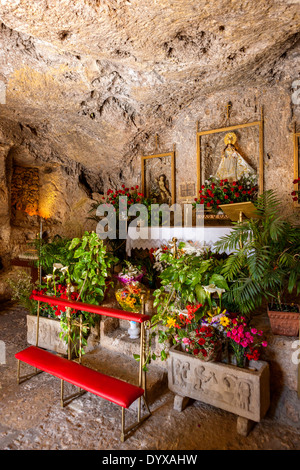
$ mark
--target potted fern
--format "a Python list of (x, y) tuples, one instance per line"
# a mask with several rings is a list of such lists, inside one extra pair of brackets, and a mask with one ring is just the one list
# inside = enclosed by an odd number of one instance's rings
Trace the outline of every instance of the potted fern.
[(218, 251), (230, 250), (231, 254), (225, 262), (221, 273), (230, 284), (230, 290), (223, 295), (228, 301), (237, 304), (240, 312), (248, 315), (261, 305), (265, 298), (268, 303), (268, 312), (273, 333), (291, 336), (297, 335), (299, 328), (299, 306), (295, 300), (292, 304), (288, 304), (287, 297), (293, 295), (296, 300), (300, 292), (300, 230), (284, 218), (280, 202), (273, 190), (269, 190), (260, 195), (255, 204), (258, 218), (251, 218), (235, 224), (231, 233), (221, 238), (215, 245)]

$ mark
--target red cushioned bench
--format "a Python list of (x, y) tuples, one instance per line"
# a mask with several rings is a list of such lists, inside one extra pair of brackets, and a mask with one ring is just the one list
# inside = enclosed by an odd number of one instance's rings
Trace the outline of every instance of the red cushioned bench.
[(30, 346), (24, 350), (14, 355), (17, 359), (76, 386), (112, 402), (124, 408), (128, 408), (133, 402), (144, 394), (143, 389), (118, 379), (106, 375), (70, 360), (63, 357), (58, 356), (34, 346)]
[[(20, 361), (36, 368), (36, 374), (42, 371), (61, 379), (61, 405), (64, 406), (65, 402), (63, 396), (63, 382), (65, 381), (80, 388), (81, 392), (73, 395), (69, 398), (75, 398), (81, 395), (82, 391), (89, 392), (122, 407), (122, 422), (121, 441), (124, 441), (126, 432), (137, 426), (141, 422), (151, 414), (145, 398), (145, 376), (144, 378), (142, 354), (140, 359), (139, 380), (139, 386), (131, 384), (119, 379), (105, 375), (71, 360), (57, 355), (38, 347), (38, 333), (37, 336), (37, 346), (31, 346), (15, 354), (15, 356), (18, 361), (18, 383), (20, 383)], [(75, 301), (61, 299), (49, 296), (36, 294), (32, 296), (34, 300), (38, 300), (38, 316), (41, 301), (49, 304), (67, 308), (67, 312), (73, 309), (137, 322), (141, 324), (141, 352), (143, 351), (144, 343), (144, 323), (151, 318), (143, 313), (138, 314), (115, 309), (107, 308)], [(124, 411), (139, 398), (138, 417), (138, 421), (125, 431), (125, 416)], [(142, 396), (149, 414), (141, 419), (141, 407), (140, 400)]]

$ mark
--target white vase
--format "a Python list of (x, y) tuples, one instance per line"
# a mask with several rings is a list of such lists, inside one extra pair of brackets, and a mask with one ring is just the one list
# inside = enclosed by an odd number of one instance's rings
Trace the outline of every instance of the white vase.
[(136, 339), (140, 337), (140, 329), (139, 324), (133, 321), (130, 321), (130, 326), (128, 330), (129, 337), (132, 339)]

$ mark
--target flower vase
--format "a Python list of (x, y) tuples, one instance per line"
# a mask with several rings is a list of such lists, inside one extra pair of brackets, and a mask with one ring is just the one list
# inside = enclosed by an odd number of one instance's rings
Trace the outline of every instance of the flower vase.
[(139, 324), (133, 321), (130, 321), (130, 326), (128, 330), (128, 332), (130, 339), (138, 339), (140, 336), (140, 329)]
[[(122, 310), (127, 311), (134, 313), (140, 313), (142, 308), (142, 301), (141, 297), (143, 293), (147, 295), (148, 291), (140, 282), (136, 281), (132, 281), (126, 283), (122, 282), (118, 289), (117, 289), (115, 293), (116, 299)], [(140, 335), (140, 329), (139, 324), (133, 321), (130, 321), (130, 326), (128, 330), (129, 337), (132, 339), (137, 339)]]
[(245, 349), (241, 346), (234, 346), (234, 354), (236, 365), (236, 366), (241, 368), (245, 368), (246, 364), (247, 358), (245, 355)]

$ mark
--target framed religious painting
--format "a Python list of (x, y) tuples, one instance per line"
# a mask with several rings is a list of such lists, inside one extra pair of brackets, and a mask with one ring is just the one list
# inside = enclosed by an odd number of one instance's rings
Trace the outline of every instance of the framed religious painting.
[[(264, 176), (263, 172), (264, 168), (263, 156), (264, 152), (264, 133), (263, 110), (261, 110), (261, 120), (214, 129), (200, 131), (197, 124), (197, 195), (203, 187), (209, 185), (211, 181), (214, 188), (214, 181), (223, 183), (225, 180), (227, 187), (233, 191), (237, 181), (239, 187), (243, 188), (243, 192), (248, 192), (248, 189), (256, 188), (256, 193), (260, 194), (263, 192)], [(247, 200), (247, 193), (244, 197), (237, 198), (237, 202), (241, 202), (241, 200)], [(239, 191), (232, 193), (237, 196)], [(230, 190), (225, 197), (228, 198), (229, 194)], [(229, 185), (233, 185), (232, 189)]]
[(293, 138), (294, 140), (294, 191), (293, 195), (294, 205), (296, 207), (300, 207), (300, 197), (299, 193), (300, 187), (300, 132), (297, 132), (296, 123), (294, 126)]
[(143, 156), (141, 158), (141, 183), (142, 191), (146, 197), (151, 199), (154, 204), (166, 204), (170, 205), (175, 203), (176, 198), (175, 179), (175, 148), (173, 151), (159, 154)]

